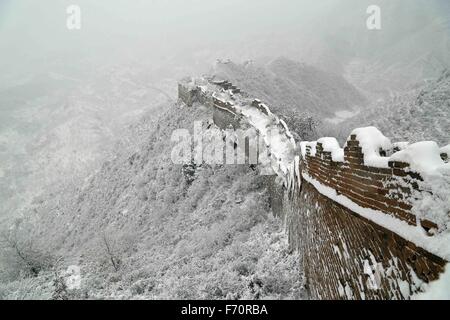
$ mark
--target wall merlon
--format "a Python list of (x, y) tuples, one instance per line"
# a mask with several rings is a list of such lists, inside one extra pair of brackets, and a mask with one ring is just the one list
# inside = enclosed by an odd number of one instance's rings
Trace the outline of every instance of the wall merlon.
[[(430, 244), (440, 240), (443, 224), (433, 219), (437, 216), (419, 212), (415, 204), (423, 198), (428, 200), (443, 189), (450, 188), (448, 181), (440, 180), (440, 191), (429, 187), (430, 177), (440, 177), (427, 169), (428, 160), (433, 160), (433, 171), (448, 162), (450, 146), (439, 149), (434, 143), (427, 142), (410, 145), (406, 142), (392, 143), (374, 127), (356, 129), (351, 134), (342, 149), (335, 138), (324, 138), (311, 142), (300, 142), (300, 155), (295, 157), (295, 142), (286, 124), (271, 112), (269, 108), (258, 99), (252, 99), (229, 81), (212, 79), (197, 81), (191, 79), (179, 84), (179, 98), (189, 106), (196, 102), (212, 107), (214, 123), (220, 128), (237, 127), (255, 112), (246, 113), (249, 107), (258, 110), (274, 128), (293, 142), (292, 151), (296, 160), (281, 169), (280, 151), (268, 150), (277, 168), (273, 168), (277, 175), (288, 181), (281, 187), (272, 176), (269, 191), (274, 214), (286, 220), (290, 245), (300, 250), (312, 297), (332, 299), (360, 298), (373, 299), (408, 299), (422, 288), (416, 285), (417, 278), (426, 283), (438, 279), (450, 257), (450, 252), (439, 252)], [(388, 274), (383, 274), (379, 290), (371, 290), (367, 285), (368, 278), (364, 270), (367, 260), (371, 263), (375, 260), (386, 270), (396, 270)], [(417, 225), (421, 226), (429, 236), (424, 243), (424, 232), (420, 230), (420, 237), (411, 237), (409, 231), (418, 232)], [(348, 286), (353, 292), (352, 298), (342, 294), (342, 286)], [(409, 294), (402, 289), (406, 282), (410, 288)], [(440, 197), (436, 201), (446, 201)]]
[[(339, 146), (331, 144), (333, 150), (325, 151), (321, 139), (316, 142), (304, 143), (302, 151), (304, 149), (302, 171), (312, 176), (325, 185), (335, 189), (341, 194), (348, 197), (362, 206), (379, 210), (386, 214), (393, 215), (410, 224), (416, 224), (415, 214), (412, 212), (413, 202), (418, 195), (413, 192), (430, 192), (422, 190), (420, 185), (424, 180), (421, 173), (413, 170), (411, 164), (405, 161), (393, 160), (386, 156), (393, 149), (387, 139), (370, 127), (370, 132), (377, 134), (383, 138), (378, 138), (383, 147), (377, 145), (376, 141), (372, 143), (364, 135), (364, 131), (360, 129), (354, 131), (359, 134), (351, 134), (343, 149), (344, 158), (342, 162), (333, 160), (333, 153), (339, 152)], [(371, 159), (375, 159), (375, 163), (384, 164), (379, 166), (371, 166), (366, 163), (367, 155), (363, 150), (372, 150)], [(400, 151), (408, 149), (408, 144), (403, 142), (397, 146)], [(438, 227), (436, 223), (423, 218), (428, 226)], [(362, 135), (363, 143), (359, 140), (359, 135)], [(324, 141), (331, 141), (329, 137)]]

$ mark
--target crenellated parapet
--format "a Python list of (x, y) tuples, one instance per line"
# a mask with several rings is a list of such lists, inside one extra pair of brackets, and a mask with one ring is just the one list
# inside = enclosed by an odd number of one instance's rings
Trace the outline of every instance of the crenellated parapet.
[[(304, 181), (301, 195), (300, 214), (306, 214), (307, 235), (295, 235), (300, 238), (307, 237), (303, 241), (304, 258), (307, 262), (305, 266), (312, 289), (311, 295), (318, 298), (347, 299), (410, 299), (426, 289), (428, 284), (439, 279), (450, 259), (450, 166), (447, 161), (448, 147), (439, 148), (435, 142), (403, 143), (393, 143), (374, 127), (354, 129), (342, 149), (335, 138), (323, 138), (313, 142), (301, 142), (302, 158), (299, 167)], [(328, 276), (323, 273), (324, 268), (329, 270)]]
[[(292, 180), (291, 173), (294, 172), (295, 154), (296, 143), (285, 122), (270, 111), (269, 107), (257, 99), (251, 98), (236, 86), (225, 80), (219, 80), (212, 78), (201, 78), (197, 79), (188, 79), (184, 80), (179, 83), (179, 98), (187, 107), (192, 107), (195, 102), (213, 108), (214, 113), (213, 115), (214, 121), (219, 128), (224, 129), (230, 126), (236, 129), (240, 123), (245, 123), (256, 129), (260, 137), (265, 142), (265, 147), (269, 150), (268, 154), (267, 165), (283, 182), (285, 187), (289, 187)], [(260, 148), (257, 149), (261, 155)]]
[(272, 171), (283, 183), (278, 185), (273, 178), (268, 187), (274, 214), (285, 219), (291, 247), (300, 251), (312, 298), (331, 299), (409, 299), (426, 290), (429, 284), (437, 281), (450, 261), (450, 146), (439, 148), (435, 142), (422, 142), (411, 144), (404, 142), (393, 143), (374, 127), (355, 129), (341, 148), (336, 138), (323, 138), (313, 142), (301, 142), (297, 144), (285, 122), (271, 112), (269, 107), (258, 99), (252, 98), (228, 81), (222, 80), (201, 78), (185, 80), (179, 84), (179, 99), (190, 108), (197, 103), (213, 108), (214, 123), (221, 128), (238, 127), (242, 121), (255, 128), (269, 150)]
[[(445, 196), (439, 194), (443, 188), (450, 189), (450, 167), (444, 160), (443, 151), (433, 142), (422, 142), (410, 145), (406, 143), (393, 144), (374, 127), (355, 129), (341, 149), (335, 138), (322, 138), (315, 142), (301, 142), (302, 158), (302, 171), (322, 184), (335, 190), (338, 194), (346, 197), (361, 207), (379, 211), (406, 222), (411, 225), (420, 224), (428, 233), (433, 234), (441, 229), (447, 228), (450, 214), (450, 204)], [(425, 198), (430, 198), (441, 207), (440, 218), (435, 212), (431, 213), (420, 209), (420, 203)]]

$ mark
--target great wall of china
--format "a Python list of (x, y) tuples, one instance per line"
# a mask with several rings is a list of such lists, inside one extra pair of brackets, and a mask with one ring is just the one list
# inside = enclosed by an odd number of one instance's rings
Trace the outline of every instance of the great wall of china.
[(353, 130), (343, 149), (334, 138), (324, 138), (314, 142), (296, 142), (285, 123), (272, 113), (268, 106), (250, 97), (228, 81), (202, 78), (182, 80), (179, 84), (179, 99), (190, 108), (197, 103), (213, 108), (213, 119), (218, 128), (239, 127), (243, 122), (256, 128), (270, 150), (271, 164), (275, 178), (269, 178), (269, 187), (273, 212), (285, 221), (291, 248), (300, 251), (311, 298), (322, 299), (409, 299), (426, 288), (427, 284), (434, 282), (446, 271), (450, 256), (450, 202), (449, 198), (450, 182), (449, 146), (440, 149), (434, 142), (425, 142), (409, 145), (405, 143), (392, 143), (374, 127)]

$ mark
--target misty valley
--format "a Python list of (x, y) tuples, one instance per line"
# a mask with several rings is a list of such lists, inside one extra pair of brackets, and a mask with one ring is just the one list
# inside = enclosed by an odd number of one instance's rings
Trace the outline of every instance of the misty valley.
[(450, 4), (444, 0), (381, 0), (376, 3), (364, 0), (312, 0), (148, 1), (131, 2), (112, 0), (37, 3), (31, 0), (0, 0), (0, 300), (168, 300), (168, 305), (154, 305), (171, 317), (271, 316), (296, 305), (281, 302), (315, 300), (448, 300), (450, 289)]

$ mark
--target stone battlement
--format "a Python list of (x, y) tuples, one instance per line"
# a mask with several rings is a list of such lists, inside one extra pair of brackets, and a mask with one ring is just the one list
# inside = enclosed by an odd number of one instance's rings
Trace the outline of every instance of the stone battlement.
[[(419, 223), (428, 233), (432, 234), (439, 229), (445, 228), (450, 214), (450, 205), (446, 199), (432, 193), (437, 182), (439, 188), (443, 187), (450, 188), (450, 173), (449, 166), (445, 163), (446, 155), (443, 151), (447, 148), (439, 149), (434, 142), (425, 142), (409, 145), (407, 143), (393, 144), (375, 128), (356, 129), (351, 135), (342, 149), (334, 138), (324, 138), (314, 142), (301, 142), (302, 158), (302, 171), (324, 185), (334, 189), (338, 194), (343, 195), (358, 205), (385, 213), (413, 225)], [(419, 201), (423, 200), (424, 196), (433, 197), (435, 202), (440, 203), (442, 208), (441, 217), (415, 209)]]
[(228, 81), (202, 78), (185, 80), (179, 84), (179, 99), (189, 107), (199, 103), (214, 109), (214, 121), (220, 128), (237, 127), (243, 122), (253, 126), (264, 139), (272, 157), (271, 164), (274, 172), (285, 183), (278, 185), (273, 178), (268, 187), (274, 214), (285, 220), (291, 247), (300, 250), (312, 297), (326, 299), (408, 299), (425, 290), (428, 283), (438, 279), (450, 259), (450, 166), (449, 162), (450, 146), (439, 148), (434, 142), (406, 143), (393, 143), (374, 127), (356, 129), (351, 134), (342, 149), (335, 138), (323, 138), (313, 142), (301, 142), (297, 144), (285, 123), (270, 111), (269, 107), (259, 100), (250, 97)]

